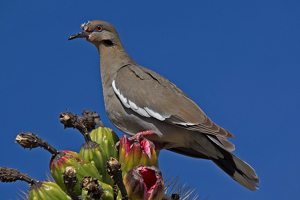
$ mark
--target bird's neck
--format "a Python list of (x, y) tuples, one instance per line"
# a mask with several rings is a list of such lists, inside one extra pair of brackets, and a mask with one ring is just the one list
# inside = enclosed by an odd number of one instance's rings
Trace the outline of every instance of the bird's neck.
[(118, 70), (123, 66), (129, 64), (135, 63), (125, 50), (121, 43), (120, 44), (116, 44), (109, 46), (105, 44), (102, 43), (97, 47), (99, 52), (100, 58), (100, 63), (101, 77), (103, 85), (110, 85), (115, 78), (116, 75)]

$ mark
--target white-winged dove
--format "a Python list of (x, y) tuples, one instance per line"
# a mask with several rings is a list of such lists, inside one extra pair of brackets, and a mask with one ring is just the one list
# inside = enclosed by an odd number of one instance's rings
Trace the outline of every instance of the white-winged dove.
[(150, 70), (139, 65), (128, 55), (123, 46), (116, 30), (110, 23), (98, 20), (95, 20), (81, 25), (83, 31), (70, 37), (69, 40), (77, 38), (86, 38), (86, 40), (96, 46), (100, 55), (101, 76), (104, 96), (105, 108), (108, 116), (113, 125), (126, 134), (133, 136), (138, 133), (145, 136), (156, 144), (162, 148), (191, 157), (213, 160), (212, 161), (231, 177), (243, 186), (253, 191), (258, 188), (257, 184), (259, 180), (253, 168), (245, 162), (230, 152), (234, 150), (234, 145), (225, 139), (234, 137), (231, 133), (212, 122), (198, 106), (181, 90), (174, 84), (162, 76)]

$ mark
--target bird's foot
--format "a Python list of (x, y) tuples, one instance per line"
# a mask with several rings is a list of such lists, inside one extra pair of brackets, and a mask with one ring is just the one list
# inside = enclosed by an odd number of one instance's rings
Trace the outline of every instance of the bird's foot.
[(145, 137), (153, 135), (157, 135), (154, 131), (150, 130), (145, 131), (139, 132), (137, 134), (129, 138), (128, 137), (129, 141), (133, 141), (134, 140), (140, 142), (140, 140), (144, 138)]
[[(147, 130), (147, 131), (138, 132), (137, 134), (127, 139), (130, 141), (133, 141), (134, 140), (138, 142), (139, 142), (145, 137), (153, 135), (157, 135), (155, 132), (151, 130)], [(116, 151), (118, 146), (119, 146), (120, 142), (118, 141), (115, 146)]]

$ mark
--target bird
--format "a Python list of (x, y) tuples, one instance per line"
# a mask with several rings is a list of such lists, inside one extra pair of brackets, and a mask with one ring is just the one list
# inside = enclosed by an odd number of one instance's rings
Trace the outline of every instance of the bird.
[(153, 142), (159, 149), (166, 149), (176, 153), (195, 158), (211, 160), (233, 179), (246, 188), (252, 191), (258, 189), (259, 180), (254, 169), (243, 160), (231, 153), (235, 148), (234, 144), (225, 139), (234, 137), (230, 132), (214, 123), (193, 100), (173, 83), (159, 74), (136, 63), (126, 51), (114, 26), (108, 22), (100, 20), (94, 20), (80, 25), (82, 31), (71, 36), (67, 40), (72, 40), (76, 38), (84, 38), (89, 42), (95, 45), (98, 50), (100, 58), (100, 68), (105, 108), (108, 118), (115, 127), (124, 133), (133, 137), (145, 137)]

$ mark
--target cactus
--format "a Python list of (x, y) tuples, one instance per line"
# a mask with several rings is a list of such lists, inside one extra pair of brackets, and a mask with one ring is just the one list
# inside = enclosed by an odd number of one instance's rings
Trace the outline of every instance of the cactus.
[[(113, 185), (113, 181), (110, 177), (106, 171), (104, 167), (109, 157), (107, 156), (116, 156), (117, 152), (115, 148), (115, 145), (118, 139), (117, 135), (109, 128), (99, 127), (97, 129), (93, 130), (91, 134), (89, 134), (89, 131), (94, 128), (96, 124), (103, 126), (99, 116), (95, 112), (89, 111), (88, 113), (85, 109), (83, 113), (84, 117), (80, 117), (68, 111), (60, 114), (60, 122), (64, 124), (66, 128), (75, 128), (84, 136), (85, 142), (81, 147), (79, 154), (87, 161), (94, 165), (97, 169), (102, 177), (102, 181), (108, 184)], [(91, 136), (93, 136), (93, 141), (91, 137)]]
[[(102, 177), (99, 173), (97, 169), (90, 163), (84, 160), (78, 153), (70, 151), (64, 150), (59, 152), (65, 153), (65, 155), (61, 157), (59, 156), (52, 156), (50, 163), (50, 170), (53, 177), (57, 184), (60, 185), (63, 190), (66, 191), (66, 187), (63, 183), (63, 178), (62, 173), (67, 168), (65, 167), (71, 166), (75, 167), (75, 168), (77, 172), (77, 179), (81, 181), (83, 177), (87, 176), (91, 176), (96, 178), (101, 181), (102, 181)], [(76, 191), (77, 195), (81, 194), (81, 190), (79, 186), (79, 184), (77, 184), (74, 189)], [(58, 160), (55, 158), (59, 157), (59, 159)]]
[(30, 186), (28, 198), (30, 200), (71, 200), (71, 199), (56, 183), (52, 182), (40, 181), (36, 181), (26, 174), (17, 171), (17, 170), (5, 167), (0, 167), (0, 180), (3, 182), (14, 182), (18, 180), (27, 182)]
[[(94, 112), (85, 112), (85, 117), (80, 120), (76, 115), (60, 115), (64, 121), (65, 127), (75, 127), (83, 134), (86, 142), (82, 146), (79, 154), (75, 152), (64, 150), (58, 151), (48, 143), (40, 138), (36, 134), (28, 133), (21, 133), (16, 137), (15, 142), (26, 148), (30, 149), (40, 147), (44, 148), (52, 154), (49, 165), (52, 176), (56, 183), (49, 181), (36, 181), (28, 176), (10, 168), (0, 167), (0, 180), (3, 182), (13, 182), (17, 180), (25, 181), (31, 185), (26, 198), (30, 200), (48, 200), (52, 199), (67, 200), (92, 200), (96, 199), (105, 200), (135, 200), (139, 199), (148, 200), (173, 199), (197, 199), (197, 195), (189, 187), (179, 186), (177, 190), (172, 187), (177, 184), (178, 180), (170, 182), (164, 189), (164, 183), (161, 172), (158, 169), (158, 155), (152, 142), (142, 137), (136, 138), (131, 145), (126, 135), (122, 137), (118, 143), (117, 137), (111, 129), (103, 127), (99, 127), (88, 134), (88, 130), (96, 127), (92, 124), (87, 123), (97, 121), (97, 125), (102, 124), (98, 115)], [(115, 149), (115, 145), (119, 143), (119, 153)]]
[[(95, 166), (85, 160), (78, 153), (66, 150), (58, 151), (48, 143), (40, 138), (36, 134), (28, 133), (20, 133), (16, 138), (15, 142), (19, 143), (22, 147), (27, 148), (32, 148), (41, 147), (48, 151), (52, 154), (50, 161), (49, 167), (52, 175), (57, 184), (66, 192), (66, 188), (63, 182), (63, 172), (65, 171), (66, 167), (71, 166), (75, 167), (77, 174), (78, 181), (79, 180), (86, 176), (91, 176), (96, 178), (102, 182), (102, 177), (99, 173)], [(78, 183), (74, 188), (78, 196), (81, 192)]]
[(99, 173), (102, 177), (102, 181), (105, 183), (112, 185), (113, 185), (113, 181), (109, 176), (104, 166), (105, 166), (106, 163), (108, 159), (106, 153), (100, 145), (92, 141), (87, 141), (89, 142), (84, 143), (81, 148), (79, 154), (80, 155), (88, 162), (89, 162), (96, 167)]
[(108, 158), (112, 157), (118, 159), (118, 153), (115, 148), (116, 144), (119, 140), (119, 139), (116, 133), (111, 129), (107, 127), (98, 127), (98, 128), (93, 130), (90, 134), (91, 140), (99, 144), (104, 149), (106, 153)]
[(164, 181), (163, 181), (161, 172), (155, 167), (153, 165), (152, 167), (140, 165), (136, 167), (135, 167), (129, 171), (127, 173), (124, 178), (124, 182), (128, 195), (129, 199), (153, 200), (161, 200), (164, 193)]
[(126, 135), (124, 135), (124, 136), (120, 138), (119, 155), (119, 162), (123, 164), (121, 168), (123, 173), (123, 177), (130, 169), (139, 165), (155, 166), (158, 167), (158, 162), (154, 144), (150, 141), (144, 138), (143, 137), (137, 140), (136, 139), (132, 145), (131, 145)]

